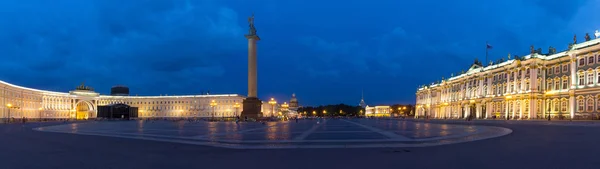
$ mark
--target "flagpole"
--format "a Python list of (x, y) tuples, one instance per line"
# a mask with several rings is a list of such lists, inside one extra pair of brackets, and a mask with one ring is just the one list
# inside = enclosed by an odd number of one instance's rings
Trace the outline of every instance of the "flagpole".
[(486, 42), (486, 57), (484, 65), (487, 63), (489, 63), (488, 60), (488, 52), (489, 48), (488, 45), (489, 45), (487, 41)]

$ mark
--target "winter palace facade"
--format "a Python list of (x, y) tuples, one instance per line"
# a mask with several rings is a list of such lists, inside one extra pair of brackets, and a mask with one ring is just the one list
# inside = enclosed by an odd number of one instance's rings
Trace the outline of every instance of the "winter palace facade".
[(437, 83), (420, 87), (416, 93), (416, 117), (439, 118), (465, 118), (470, 117), (491, 119), (495, 118), (508, 119), (545, 119), (549, 118), (572, 119), (597, 119), (600, 113), (600, 38), (592, 39), (586, 36), (586, 41), (578, 44), (575, 37), (569, 50), (557, 53), (552, 47), (547, 54), (542, 54), (531, 47), (531, 54), (518, 58), (511, 58), (483, 67), (481, 63), (477, 62), (471, 66), (469, 70), (459, 75), (444, 79)]
[(237, 94), (209, 95), (191, 95), (169, 96), (124, 96), (102, 95), (83, 85), (74, 90), (67, 93), (41, 90), (23, 87), (0, 81), (0, 117), (4, 119), (10, 118), (47, 119), (81, 119), (96, 118), (98, 106), (114, 104), (126, 104), (133, 107), (138, 107), (138, 116), (141, 118), (151, 118), (174, 117), (178, 118), (195, 117), (230, 117), (239, 115), (242, 110), (242, 102), (245, 97)]

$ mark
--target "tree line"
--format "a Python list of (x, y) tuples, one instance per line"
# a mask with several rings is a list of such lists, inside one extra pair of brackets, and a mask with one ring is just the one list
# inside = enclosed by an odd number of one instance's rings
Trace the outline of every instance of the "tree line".
[[(335, 105), (330, 105), (312, 106), (302, 107), (298, 108), (297, 112), (304, 116), (321, 116), (319, 117), (326, 116), (365, 116), (365, 109), (359, 106), (354, 106), (343, 104), (337, 104)], [(390, 106), (392, 116), (410, 116), (414, 115), (414, 106), (410, 104), (395, 104)]]

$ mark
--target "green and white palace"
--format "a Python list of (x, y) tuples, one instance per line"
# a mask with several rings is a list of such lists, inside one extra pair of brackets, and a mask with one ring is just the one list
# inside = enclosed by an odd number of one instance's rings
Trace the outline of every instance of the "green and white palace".
[(545, 55), (539, 50), (535, 50), (532, 45), (530, 54), (522, 57), (513, 57), (483, 66), (480, 62), (476, 61), (467, 71), (432, 84), (421, 86), (416, 93), (416, 117), (451, 119), (472, 117), (482, 119), (598, 119), (600, 115), (600, 39), (597, 31), (593, 40), (587, 33), (584, 42), (578, 43), (576, 37), (566, 51), (558, 52), (552, 46)]

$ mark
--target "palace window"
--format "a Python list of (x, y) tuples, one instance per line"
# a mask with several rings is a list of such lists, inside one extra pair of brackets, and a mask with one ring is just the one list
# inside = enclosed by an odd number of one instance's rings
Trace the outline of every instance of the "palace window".
[(597, 111), (600, 111), (600, 99), (597, 99), (597, 105), (596, 103), (597, 106), (596, 107)]
[(553, 73), (553, 68), (548, 68), (547, 73), (548, 75), (552, 75)]
[(560, 72), (560, 65), (555, 67), (554, 68), (555, 74), (559, 74)]
[(529, 111), (529, 101), (527, 101), (525, 102), (524, 113), (528, 113)]
[(559, 90), (560, 89), (559, 84), (560, 84), (560, 80), (556, 80), (554, 81), (555, 83), (554, 90)]
[(559, 102), (560, 101), (556, 100), (554, 102), (554, 111), (557, 112), (558, 112), (559, 108)]
[(581, 58), (579, 61), (579, 66), (584, 66), (585, 64), (585, 58)]
[[(596, 71), (598, 72), (597, 75), (597, 83), (600, 84), (600, 71)], [(599, 56), (598, 58), (600, 58)]]
[(584, 85), (584, 74), (582, 73), (580, 74), (579, 75), (579, 85)]
[(566, 64), (562, 66), (563, 70), (562, 69), (563, 73), (567, 73), (568, 71), (568, 64)]
[(577, 111), (579, 112), (583, 112), (584, 108), (584, 104), (583, 99), (578, 99), (577, 104), (578, 102), (578, 107)]
[(568, 85), (568, 80), (566, 79), (563, 80), (563, 85), (562, 89), (567, 89)]
[(590, 56), (588, 59), (588, 64), (590, 65), (594, 63), (594, 56)]
[(547, 91), (551, 90), (552, 85), (552, 81), (549, 80), (547, 83), (546, 89)]
[(512, 93), (514, 89), (514, 83), (511, 82), (510, 88), (508, 90), (509, 93)]
[(561, 112), (566, 112), (567, 110), (567, 105), (565, 100), (562, 100), (561, 103)]
[(597, 58), (597, 63), (600, 63), (600, 56), (599, 58), (597, 54), (595, 57)]
[(594, 80), (593, 81), (594, 78), (593, 73), (588, 73), (588, 84), (593, 84)]
[(530, 90), (530, 83), (528, 80), (525, 84), (525, 89), (526, 91)]
[(483, 89), (483, 95), (487, 95), (487, 86), (484, 86)]
[(588, 99), (587, 102), (587, 111), (591, 111), (589, 112), (593, 111), (594, 108), (593, 99)]
[(521, 89), (521, 83), (519, 80), (517, 83), (516, 89), (517, 87), (516, 91), (520, 91)]

